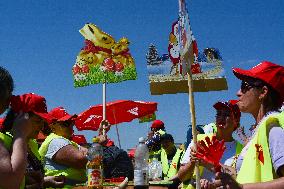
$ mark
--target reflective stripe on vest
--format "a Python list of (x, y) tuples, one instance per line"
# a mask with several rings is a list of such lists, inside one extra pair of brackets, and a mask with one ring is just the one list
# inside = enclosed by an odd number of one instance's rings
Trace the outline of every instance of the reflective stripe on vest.
[[(11, 150), (12, 142), (13, 142), (12, 135), (10, 134), (5, 134), (1, 132), (0, 133), (0, 139), (4, 144), (4, 145), (9, 152)], [(21, 181), (20, 189), (24, 189), (25, 187), (25, 176), (22, 182)]]
[(160, 136), (164, 135), (166, 132), (164, 130), (160, 129), (157, 131), (160, 135)]
[[(192, 179), (187, 180), (189, 181), (184, 181), (183, 183), (183, 187), (181, 188), (186, 189), (195, 189), (195, 186), (192, 185)], [(197, 136), (197, 140), (199, 141), (204, 140), (207, 136), (211, 139), (212, 138), (214, 134), (212, 133), (208, 134), (198, 134)], [(236, 142), (236, 147), (235, 156), (237, 157), (238, 153), (239, 155), (242, 150), (243, 146), (243, 145), (237, 141)], [(199, 167), (199, 168), (200, 178), (203, 174), (204, 167), (200, 166)], [(195, 172), (194, 171), (192, 178), (195, 178), (196, 176)]]
[(156, 160), (160, 161), (161, 153), (161, 149), (157, 151), (150, 151), (149, 154), (149, 162), (153, 162), (151, 161)]
[(265, 120), (261, 121), (257, 131), (251, 142), (245, 155), (239, 172), (237, 176), (237, 181), (240, 183), (251, 183), (271, 181), (277, 177), (274, 170), (270, 154), (268, 139), (268, 135), (272, 125), (276, 124), (283, 128), (284, 128), (284, 112), (280, 112), (282, 113), (277, 113), (269, 115)]
[(41, 157), (39, 153), (38, 144), (35, 139), (31, 139), (31, 141), (30, 139), (28, 145), (31, 151), (36, 157), (38, 160), (41, 160)]
[[(64, 170), (53, 170), (47, 169), (45, 166), (45, 175), (48, 176), (58, 176), (62, 175), (64, 176), (68, 179), (76, 180), (77, 181), (82, 182), (86, 181), (86, 170), (84, 169), (82, 169), (68, 168)], [(51, 133), (45, 140), (42, 144), (39, 150), (39, 153), (44, 161), (45, 158), (44, 158), (47, 152), (50, 142), (54, 139), (58, 138), (62, 138), (68, 140), (74, 147), (78, 148), (78, 144), (65, 138), (61, 136), (59, 136), (53, 133)]]
[(170, 178), (174, 176), (178, 171), (178, 166), (180, 162), (182, 156), (184, 152), (183, 150), (177, 149), (177, 150), (174, 157), (173, 157), (172, 161), (170, 165), (168, 164), (168, 160), (166, 152), (162, 147), (161, 154), (161, 160), (163, 172), (164, 178)]

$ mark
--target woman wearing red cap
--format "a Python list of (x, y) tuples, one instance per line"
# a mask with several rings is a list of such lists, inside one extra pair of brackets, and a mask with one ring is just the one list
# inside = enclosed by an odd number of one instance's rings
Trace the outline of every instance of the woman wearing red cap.
[(4, 126), (0, 134), (0, 156), (1, 160), (0, 169), (0, 188), (24, 188), (24, 177), (27, 165), (27, 161), (28, 143), (37, 136), (38, 132), (44, 127), (45, 122), (47, 122), (49, 117), (46, 108), (45, 99), (42, 97), (35, 94), (30, 93), (25, 95), (15, 96), (11, 96), (11, 108), (8, 113), (4, 121)]
[(76, 143), (70, 140), (72, 136), (73, 132), (74, 120), (73, 118), (77, 115), (69, 115), (63, 107), (56, 107), (48, 113), (53, 117), (53, 121), (49, 126), (52, 133), (50, 133), (40, 147), (39, 152), (43, 159), (45, 171), (45, 176), (65, 176), (64, 188), (71, 188), (77, 184), (85, 183), (86, 179), (86, 175), (85, 171), (87, 161), (86, 154), (88, 149), (81, 147)]
[[(232, 137), (233, 133), (239, 126), (241, 114), (235, 100), (231, 100), (227, 102), (218, 102), (213, 105), (216, 110), (216, 126), (217, 132), (209, 134), (199, 134), (197, 138), (199, 141), (204, 139), (207, 136), (211, 138), (216, 135), (216, 139), (220, 141), (224, 139), (226, 149), (220, 163), (222, 163), (224, 169), (228, 169), (231, 171), (233, 170), (228, 167), (234, 167), (236, 163), (236, 158), (242, 149), (242, 145)], [(192, 141), (187, 149), (185, 154), (181, 162), (182, 165), (178, 173), (178, 177), (183, 181), (183, 188), (194, 188), (193, 183), (195, 178), (191, 179), (194, 172), (195, 161), (196, 159), (195, 154), (195, 150), (192, 149), (193, 143)], [(206, 164), (199, 164), (203, 167), (200, 175), (202, 179), (206, 179), (210, 181), (214, 180), (216, 174), (212, 170), (212, 166), (207, 166), (207, 162)]]
[(238, 174), (236, 180), (235, 180), (228, 175), (223, 173), (218, 173), (215, 182), (207, 185), (205, 188), (214, 188), (223, 187), (228, 188), (259, 189), (263, 188), (284, 189), (284, 161), (284, 112), (278, 112), (283, 102), (284, 96), (284, 67), (267, 61), (261, 63), (249, 70), (243, 70), (238, 68), (232, 69), (235, 76), (242, 81), (241, 88), (237, 93), (239, 100), (238, 105), (241, 111), (252, 115), (255, 120), (255, 128), (252, 136), (242, 151), (238, 158), (236, 167)]

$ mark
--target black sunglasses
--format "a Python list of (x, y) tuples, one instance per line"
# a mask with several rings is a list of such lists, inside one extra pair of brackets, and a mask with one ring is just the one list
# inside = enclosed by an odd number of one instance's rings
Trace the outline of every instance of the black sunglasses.
[(241, 86), (241, 91), (243, 94), (250, 90), (250, 89), (255, 88), (261, 88), (262, 86), (261, 85), (257, 85), (256, 83), (246, 81), (242, 81)]
[(73, 123), (68, 121), (64, 121), (60, 123), (62, 126), (67, 127), (73, 126)]

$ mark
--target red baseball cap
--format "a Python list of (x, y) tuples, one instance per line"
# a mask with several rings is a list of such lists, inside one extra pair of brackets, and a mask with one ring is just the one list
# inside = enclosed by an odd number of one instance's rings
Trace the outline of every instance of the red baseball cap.
[(51, 118), (47, 111), (46, 101), (44, 97), (38, 95), (33, 93), (28, 93), (26, 94), (14, 96), (11, 97), (11, 109), (15, 112), (17, 113), (21, 111), (25, 113), (32, 112), (37, 115), (44, 119), (47, 123), (50, 123), (51, 119)]
[(160, 129), (164, 128), (164, 124), (163, 121), (159, 120), (154, 120), (151, 126), (151, 128), (155, 128)]
[(52, 118), (52, 121), (66, 121), (71, 120), (76, 117), (78, 116), (75, 114), (72, 115), (68, 114), (66, 110), (62, 107), (57, 107), (53, 109), (49, 112), (49, 113)]
[(234, 116), (237, 121), (240, 121), (241, 113), (237, 104), (235, 104), (239, 101), (237, 100), (228, 100), (230, 101), (226, 101), (224, 102), (220, 101), (214, 104), (213, 106), (216, 110), (220, 110), (224, 109), (228, 110), (233, 113)]
[(244, 70), (239, 68), (233, 68), (233, 72), (236, 77), (241, 80), (243, 80), (247, 77), (256, 78), (254, 79), (259, 79), (270, 85), (275, 91), (277, 91), (281, 98), (282, 102), (284, 101), (284, 67), (273, 63), (268, 61), (264, 61), (259, 64), (248, 70)]
[(86, 139), (84, 135), (72, 135), (71, 140), (75, 142), (80, 145), (84, 145), (88, 143), (87, 142)]

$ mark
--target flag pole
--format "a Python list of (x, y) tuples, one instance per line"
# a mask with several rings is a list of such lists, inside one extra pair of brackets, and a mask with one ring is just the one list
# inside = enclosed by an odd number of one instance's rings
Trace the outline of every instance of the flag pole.
[[(191, 70), (191, 65), (190, 68), (188, 72), (187, 73), (188, 78), (189, 98), (190, 113), (192, 125), (192, 132), (194, 145), (193, 145), (195, 150), (197, 150), (197, 132), (196, 128), (195, 105), (193, 89), (193, 84)], [(200, 189), (201, 188), (200, 183), (200, 178), (199, 167), (198, 163), (195, 163), (196, 182), (196, 189)]]
[[(103, 90), (103, 120), (106, 120), (106, 76), (104, 76), (105, 78), (104, 77)], [(106, 131), (105, 133), (106, 128), (104, 127), (106, 127), (104, 124), (102, 130), (103, 128), (103, 135), (106, 135)]]

